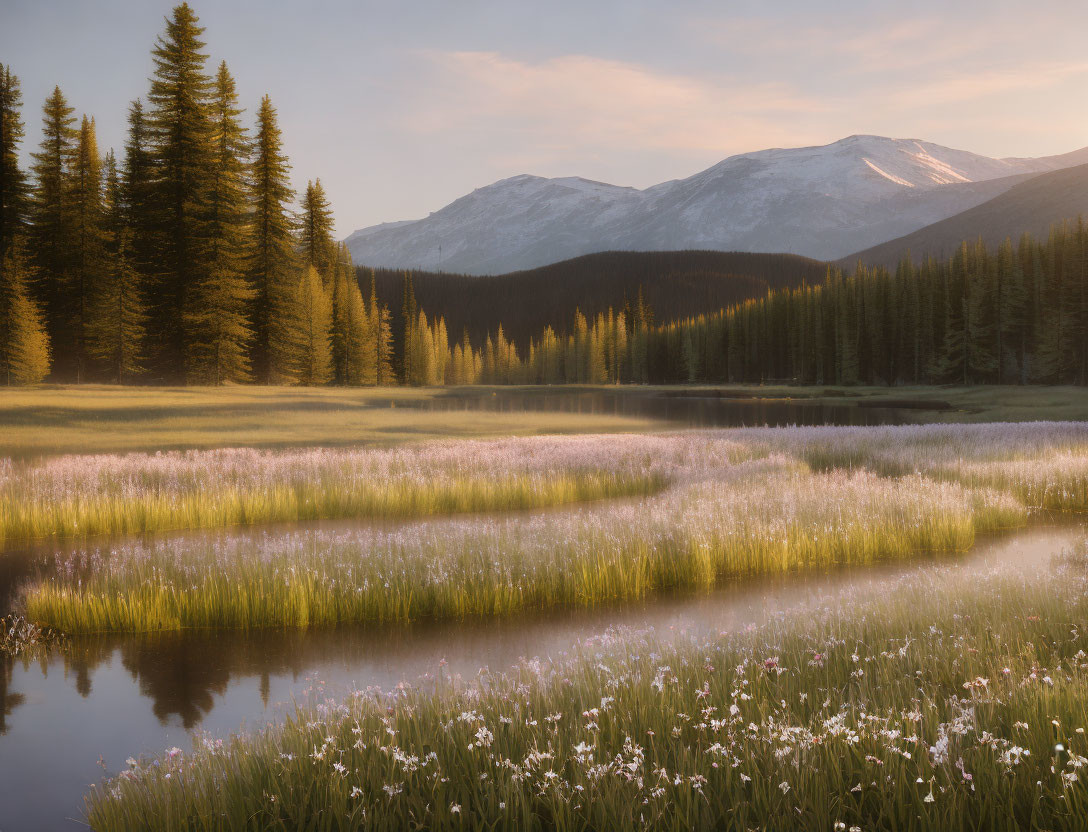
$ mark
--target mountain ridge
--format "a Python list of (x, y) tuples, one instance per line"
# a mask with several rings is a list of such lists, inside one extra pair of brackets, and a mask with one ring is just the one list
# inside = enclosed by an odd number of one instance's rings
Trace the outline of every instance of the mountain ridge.
[(988, 201), (911, 233), (839, 259), (838, 264), (851, 268), (859, 261), (868, 265), (894, 267), (899, 260), (908, 254), (917, 261), (930, 255), (940, 260), (951, 255), (961, 242), (981, 238), (988, 247), (994, 247), (1010, 236), (1015, 243), (1021, 234), (1027, 232), (1043, 238), (1053, 224), (1088, 215), (1088, 163), (1072, 167), (1062, 168), (1030, 177)]
[(361, 229), (345, 239), (356, 263), (377, 268), (412, 268), (486, 275), (529, 269), (598, 251), (708, 249), (722, 251), (781, 252), (829, 260), (894, 239), (990, 200), (1030, 176), (1088, 161), (1088, 148), (1048, 157), (996, 159), (919, 140), (856, 134), (827, 145), (798, 148), (774, 148), (731, 156), (687, 178), (667, 181), (641, 190), (575, 176), (548, 178), (523, 173), (480, 187), (424, 218)]

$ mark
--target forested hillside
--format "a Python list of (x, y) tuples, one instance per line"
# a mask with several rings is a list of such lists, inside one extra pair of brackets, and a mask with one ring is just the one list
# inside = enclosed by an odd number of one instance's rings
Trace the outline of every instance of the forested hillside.
[(1044, 241), (1027, 234), (994, 247), (963, 241), (948, 260), (901, 261), (894, 270), (863, 267), (853, 274), (832, 267), (822, 285), (777, 291), (714, 314), (648, 330), (645, 368), (631, 373), (655, 381), (721, 381), (758, 383), (772, 379), (811, 384), (988, 383), (1087, 384), (1088, 380), (1088, 227), (1080, 220), (1053, 226)]
[(851, 270), (859, 260), (871, 266), (885, 266), (892, 268), (905, 256), (947, 258), (958, 248), (961, 241), (981, 239), (988, 247), (998, 246), (1007, 236), (1015, 239), (1025, 232), (1044, 237), (1051, 225), (1088, 212), (1088, 165), (1080, 165), (1029, 178), (989, 201), (912, 233), (843, 258), (837, 263)]
[[(672, 252), (609, 252), (583, 256), (537, 269), (496, 276), (471, 276), (413, 271), (412, 280), (417, 304), (430, 315), (444, 318), (448, 331), (459, 339), (466, 330), (477, 347), (502, 323), (507, 336), (522, 349), (548, 325), (558, 331), (568, 328), (577, 309), (592, 318), (610, 308), (618, 310), (635, 302), (640, 292), (658, 322), (668, 322), (720, 309), (773, 290), (821, 282), (826, 274), (826, 264), (799, 256), (705, 251)], [(375, 270), (378, 299), (391, 310), (395, 330), (402, 326), (403, 271)], [(371, 269), (358, 269), (364, 291), (369, 284)]]

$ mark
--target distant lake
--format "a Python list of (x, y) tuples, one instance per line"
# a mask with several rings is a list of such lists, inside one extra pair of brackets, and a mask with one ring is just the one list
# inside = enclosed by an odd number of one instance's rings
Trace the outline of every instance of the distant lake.
[(558, 388), (553, 392), (545, 388), (477, 391), (465, 387), (416, 402), (404, 402), (397, 405), (436, 411), (484, 411), (508, 413), (542, 411), (622, 416), (656, 420), (691, 427), (813, 426), (822, 425), (864, 426), (910, 424), (922, 421), (923, 409), (861, 405), (848, 399), (841, 403), (822, 400), (746, 397), (735, 396), (715, 391), (639, 388), (577, 390)]

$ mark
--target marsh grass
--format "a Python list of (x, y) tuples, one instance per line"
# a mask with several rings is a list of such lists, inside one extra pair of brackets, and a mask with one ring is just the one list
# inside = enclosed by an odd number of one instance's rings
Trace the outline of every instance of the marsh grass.
[(88, 795), (87, 818), (95, 830), (216, 828), (226, 830), (560, 829), (889, 830), (1081, 830), (1088, 812), (1088, 636), (1080, 625), (1088, 615), (1088, 560), (1075, 552), (1050, 569), (992, 571), (940, 566), (814, 603), (737, 632), (681, 635), (663, 642), (650, 633), (613, 633), (582, 643), (571, 656), (529, 661), (507, 674), (486, 674), (467, 682), (442, 676), (385, 692), (367, 688), (344, 701), (320, 701), (301, 708), (285, 724), (223, 742), (207, 738), (189, 755), (174, 749), (156, 760), (131, 760), (124, 771)]
[(53, 538), (143, 533), (170, 530), (337, 518), (384, 518), (523, 509), (654, 492), (664, 486), (668, 468), (676, 464), (661, 441), (646, 436), (627, 443), (620, 437), (547, 438), (535, 441), (512, 439), (494, 442), (426, 443), (389, 450), (375, 449), (264, 451), (245, 449), (121, 455), (67, 456), (29, 463), (0, 460), (0, 542)]
[(999, 423), (976, 425), (924, 425), (864, 428), (844, 427), (776, 429), (743, 432), (753, 446), (795, 455), (816, 470), (856, 469), (872, 471), (883, 476), (896, 477), (919, 473), (929, 477), (995, 489), (1011, 494), (1028, 507), (1060, 511), (1088, 511), (1088, 422), (1052, 422), (1048, 423)]
[(969, 548), (977, 532), (1023, 524), (1026, 512), (1015, 500), (998, 493), (914, 476), (893, 480), (865, 472), (812, 473), (788, 457), (771, 457), (698, 470), (692, 465), (685, 479), (663, 495), (557, 514), (434, 521), (391, 530), (310, 531), (284, 535), (223, 536), (213, 541), (140, 543), (58, 559), (52, 578), (31, 585), (23, 600), (28, 617), (72, 633), (219, 628), (298, 627), (489, 616), (638, 599), (665, 589), (702, 590), (728, 578), (867, 564)]

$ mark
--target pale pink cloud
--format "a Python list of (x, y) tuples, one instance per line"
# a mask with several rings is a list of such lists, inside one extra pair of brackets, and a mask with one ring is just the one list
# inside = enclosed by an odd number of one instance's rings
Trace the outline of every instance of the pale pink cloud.
[(433, 52), (424, 54), (432, 69), (431, 82), (415, 97), (401, 118), (401, 125), (417, 131), (437, 133), (487, 125), (489, 130), (521, 136), (541, 153), (559, 152), (571, 147), (587, 148), (617, 146), (687, 151), (748, 150), (757, 139), (787, 142), (797, 137), (796, 117), (823, 114), (828, 105), (797, 94), (782, 83), (732, 83), (727, 79), (696, 78), (656, 71), (642, 65), (583, 55), (565, 55), (538, 62), (521, 61), (495, 52)]

